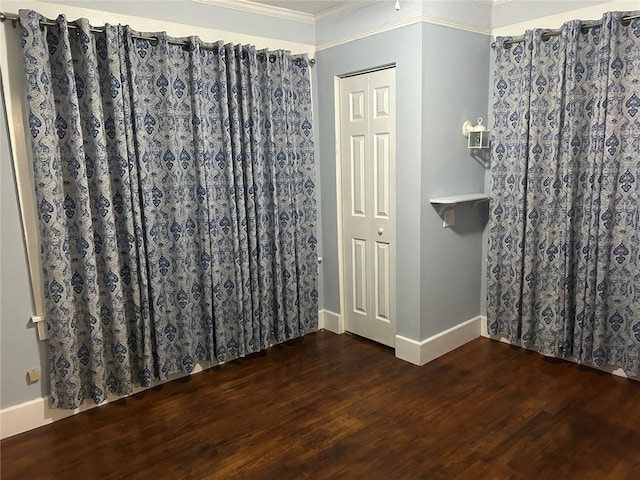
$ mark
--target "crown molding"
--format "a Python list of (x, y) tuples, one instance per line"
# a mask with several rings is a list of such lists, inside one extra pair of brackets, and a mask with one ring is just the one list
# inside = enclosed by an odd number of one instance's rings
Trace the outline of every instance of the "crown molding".
[(474, 0), (475, 2), (493, 7), (494, 6), (512, 2), (514, 0)]
[(316, 46), (316, 51), (324, 50), (370, 36), (408, 26), (418, 23), (426, 23), (453, 28), (470, 32), (491, 36), (491, 29), (453, 21), (437, 17), (433, 17), (425, 15), (418, 15), (398, 21), (389, 23), (362, 31), (345, 37), (321, 44)]
[(248, 0), (191, 0), (191, 1), (243, 12), (279, 18), (285, 20), (293, 21), (310, 24), (315, 24), (315, 17), (311, 14), (292, 10), (285, 8), (256, 3)]
[(426, 15), (422, 15), (421, 21), (426, 23), (443, 26), (460, 30), (487, 35), (491, 35), (491, 28), (487, 28), (481, 27), (474, 25), (450, 20), (438, 17), (434, 17)]
[[(318, 22), (369, 6), (383, 0), (373, 0), (355, 1), (333, 8), (322, 11), (315, 15), (280, 7), (253, 2), (249, 0), (190, 0), (195, 2), (248, 13), (263, 15), (286, 20), (310, 24), (314, 24)], [(328, 48), (360, 38), (420, 22), (424, 22), (484, 34), (490, 34), (490, 29), (485, 29), (471, 25), (430, 16), (422, 15), (395, 22), (388, 23), (345, 38), (320, 45), (318, 49)], [(495, 5), (509, 2), (513, 0), (475, 0), (480, 2)]]
[(368, 1), (355, 1), (339, 6), (322, 11), (318, 13), (314, 16), (315, 22), (321, 21), (330, 18), (344, 14), (348, 12), (356, 10), (370, 5), (378, 2), (382, 0), (370, 0)]

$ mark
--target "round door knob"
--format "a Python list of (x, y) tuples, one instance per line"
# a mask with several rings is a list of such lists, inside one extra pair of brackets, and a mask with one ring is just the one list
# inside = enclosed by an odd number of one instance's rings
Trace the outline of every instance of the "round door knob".
[(382, 235), (384, 230), (382, 229), (384, 228), (378, 228), (378, 235)]

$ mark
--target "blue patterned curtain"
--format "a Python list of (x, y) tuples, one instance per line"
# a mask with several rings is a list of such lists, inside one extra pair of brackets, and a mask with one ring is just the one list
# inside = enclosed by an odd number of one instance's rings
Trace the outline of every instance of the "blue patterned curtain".
[(492, 195), (489, 225), (488, 277), (488, 332), (551, 356), (558, 356), (597, 366), (616, 365), (632, 376), (640, 375), (640, 220), (639, 216), (640, 142), (640, 19), (622, 21), (623, 17), (640, 13), (605, 13), (600, 26), (587, 28), (578, 20), (564, 24), (560, 35), (548, 37), (544, 30), (526, 31), (523, 41), (504, 46), (512, 37), (497, 38), (494, 89), (494, 125), (492, 147)]
[(147, 387), (153, 379), (165, 379), (173, 372), (192, 372), (198, 360), (220, 361), (249, 354), (317, 329), (316, 203), (309, 67), (305, 56), (293, 57), (288, 51), (256, 51), (254, 47), (203, 43), (197, 38), (174, 40), (160, 32), (145, 40), (127, 27), (106, 25), (103, 33), (92, 32), (87, 20), (79, 20), (73, 30), (62, 15), (53, 26), (41, 27), (42, 17), (33, 11), (20, 11), (30, 124), (34, 157), (34, 172), (41, 233), (43, 275), (50, 358), (51, 402), (54, 407), (75, 408), (88, 398), (100, 403), (108, 393), (129, 394), (135, 382)]

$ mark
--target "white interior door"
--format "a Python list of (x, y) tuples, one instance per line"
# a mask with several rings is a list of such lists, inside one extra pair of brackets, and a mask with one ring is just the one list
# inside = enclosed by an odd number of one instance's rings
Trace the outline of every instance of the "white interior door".
[(346, 330), (394, 348), (396, 331), (395, 312), (395, 118), (395, 67), (340, 79), (340, 142), (342, 197), (342, 228), (344, 319)]

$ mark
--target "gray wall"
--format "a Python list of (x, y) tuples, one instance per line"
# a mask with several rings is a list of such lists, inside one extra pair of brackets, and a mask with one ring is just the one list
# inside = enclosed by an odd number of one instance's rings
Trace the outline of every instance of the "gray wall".
[(44, 374), (46, 368), (42, 363), (44, 347), (42, 342), (38, 342), (35, 330), (30, 321), (33, 311), (31, 291), (19, 212), (7, 132), (7, 120), (5, 112), (4, 98), (2, 98), (0, 117), (0, 344), (0, 407), (5, 407), (34, 399), (43, 395), (46, 381), (28, 385), (26, 379), (26, 371), (35, 368), (41, 368)]
[(318, 52), (318, 71), (320, 151), (323, 220), (324, 272), (324, 308), (339, 313), (338, 267), (337, 250), (336, 186), (334, 76), (395, 62), (397, 83), (397, 251), (397, 334), (417, 340), (421, 340), (480, 314), (480, 285), (483, 225), (486, 218), (486, 208), (463, 205), (456, 209), (457, 220), (455, 228), (443, 229), (441, 218), (429, 202), (430, 197), (484, 191), (484, 165), (470, 156), (461, 130), (464, 120), (474, 120), (479, 116), (486, 117), (488, 84), (489, 36), (421, 23), (368, 37)]
[(466, 202), (455, 207), (456, 222), (452, 228), (442, 228), (442, 220), (437, 211), (429, 202), (429, 198), (484, 191), (485, 162), (488, 157), (488, 149), (481, 152), (467, 150), (466, 145), (467, 140), (462, 134), (462, 125), (466, 119), (475, 124), (478, 117), (483, 117), (483, 123), (487, 125), (487, 103), (490, 36), (423, 23), (422, 65), (424, 78), (422, 87), (423, 97), (421, 220), (421, 335), (418, 339), (425, 339), (480, 314), (480, 283), (482, 256), (482, 232), (486, 217), (486, 204), (476, 205)]
[(396, 63), (397, 117), (396, 165), (397, 185), (402, 185), (397, 190), (397, 322), (397, 333), (410, 338), (419, 338), (420, 298), (420, 212), (421, 192), (420, 187), (422, 112), (422, 59), (420, 53), (422, 42), (422, 24), (415, 24), (410, 26), (361, 39), (318, 52), (317, 57), (319, 103), (317, 121), (320, 136), (321, 202), (323, 215), (322, 230), (323, 252), (324, 308), (334, 312), (340, 312), (339, 296), (337, 214), (335, 137), (334, 77), (339, 75), (391, 63)]

